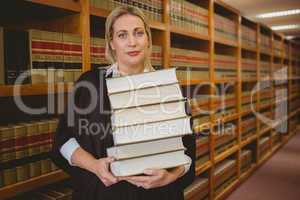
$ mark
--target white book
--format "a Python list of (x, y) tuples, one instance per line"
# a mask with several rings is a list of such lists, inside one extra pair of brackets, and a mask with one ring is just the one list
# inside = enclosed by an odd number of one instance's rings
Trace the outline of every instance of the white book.
[(155, 104), (172, 101), (184, 99), (182, 95), (182, 93), (179, 84), (174, 84), (160, 86), (156, 86), (148, 88), (144, 88), (139, 90), (133, 90), (125, 92), (115, 93), (109, 96), (110, 102), (112, 109), (119, 109), (124, 108), (135, 107), (145, 105)]
[(176, 151), (167, 153), (159, 154), (148, 156), (143, 157), (124, 160), (118, 161), (111, 163), (110, 168), (112, 173), (116, 176), (129, 176), (143, 174), (144, 170), (147, 169), (152, 168), (161, 169), (165, 169), (187, 164), (189, 162), (189, 158), (184, 154), (184, 150), (180, 150), (182, 151)]
[(110, 95), (114, 93), (115, 93), (128, 91), (151, 87), (176, 83), (178, 83), (178, 81), (176, 75), (176, 70), (175, 68), (172, 68), (168, 69), (160, 70), (131, 75), (112, 78), (106, 78), (108, 93)]
[(113, 157), (117, 160), (121, 160), (146, 156), (169, 152), (179, 150), (183, 150), (185, 149), (181, 137), (177, 137), (173, 138), (170, 138), (159, 140), (152, 141), (126, 145), (112, 147), (107, 149), (107, 155), (111, 157)]
[(122, 127), (114, 129), (112, 133), (115, 146), (116, 145), (121, 145), (146, 141), (155, 140), (166, 138), (181, 136), (189, 134), (192, 134), (192, 130), (190, 124), (190, 117), (182, 117), (184, 118), (179, 118), (171, 120), (155, 122), (154, 123), (140, 124), (139, 125)]
[(114, 127), (130, 126), (131, 125), (144, 124), (146, 123), (160, 121), (183, 117), (186, 116), (185, 103), (185, 101), (177, 101), (175, 102), (171, 102), (162, 104), (158, 104), (143, 106), (124, 109), (113, 112), (111, 118), (113, 128)]

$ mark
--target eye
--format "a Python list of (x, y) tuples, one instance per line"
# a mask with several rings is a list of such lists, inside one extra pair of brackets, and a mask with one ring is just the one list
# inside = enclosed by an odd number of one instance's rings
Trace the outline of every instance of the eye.
[(118, 38), (123, 39), (125, 39), (127, 35), (126, 33), (120, 33), (119, 35), (118, 33)]
[(136, 34), (136, 36), (141, 37), (144, 35), (144, 31), (137, 31)]

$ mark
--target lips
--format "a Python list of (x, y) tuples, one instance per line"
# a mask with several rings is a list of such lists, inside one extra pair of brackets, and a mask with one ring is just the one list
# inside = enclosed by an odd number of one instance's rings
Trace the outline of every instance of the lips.
[(140, 54), (140, 51), (133, 51), (126, 53), (131, 56), (136, 56)]

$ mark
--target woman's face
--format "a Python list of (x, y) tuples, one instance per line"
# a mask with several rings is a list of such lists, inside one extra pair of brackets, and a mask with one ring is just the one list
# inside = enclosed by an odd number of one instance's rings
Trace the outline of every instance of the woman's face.
[(116, 59), (119, 65), (127, 66), (132, 67), (137, 66), (144, 65), (144, 61), (146, 56), (148, 52), (148, 39), (145, 28), (143, 22), (139, 17), (128, 14), (125, 14), (116, 20), (113, 26), (113, 37), (110, 43), (111, 47), (115, 52)]

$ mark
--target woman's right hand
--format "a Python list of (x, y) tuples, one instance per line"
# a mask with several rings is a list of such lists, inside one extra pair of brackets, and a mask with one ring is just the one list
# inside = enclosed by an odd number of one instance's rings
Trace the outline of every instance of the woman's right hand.
[(107, 187), (118, 182), (118, 180), (110, 171), (110, 163), (114, 161), (114, 158), (110, 157), (105, 157), (107, 158), (94, 159), (91, 164), (91, 168), (93, 173), (99, 177), (99, 178), (104, 184)]

